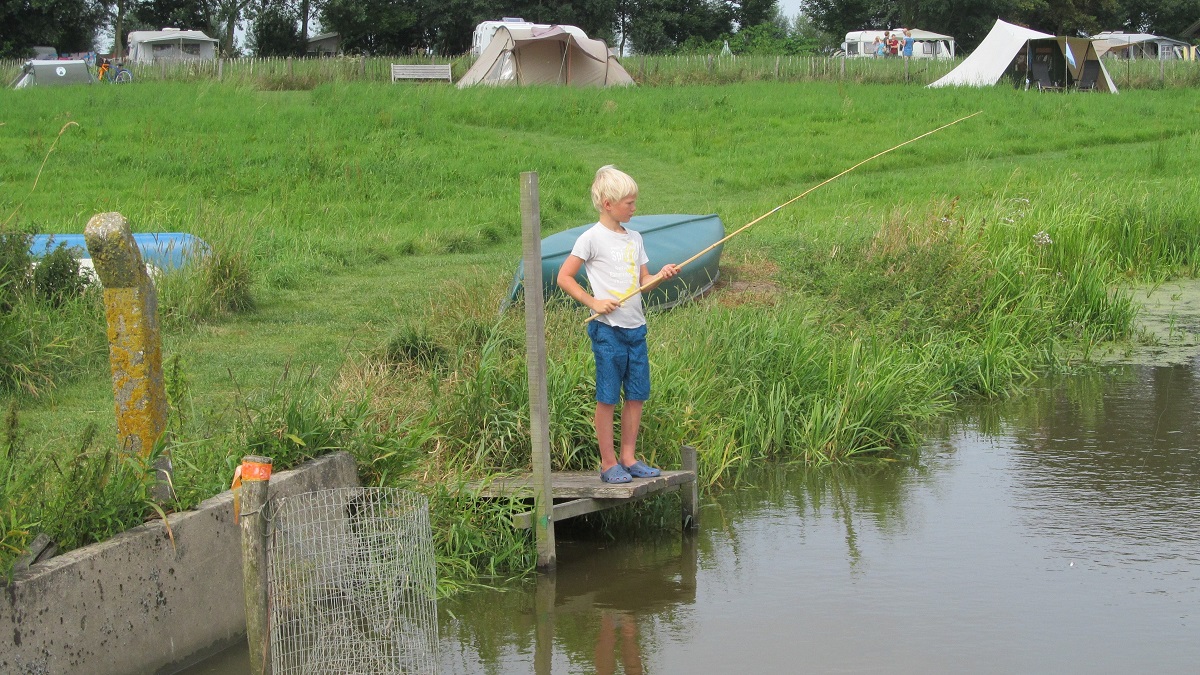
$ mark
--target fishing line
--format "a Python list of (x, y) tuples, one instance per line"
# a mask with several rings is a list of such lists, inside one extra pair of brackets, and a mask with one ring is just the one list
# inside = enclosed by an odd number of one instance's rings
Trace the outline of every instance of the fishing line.
[[(816, 190), (851, 172), (865, 164), (873, 160), (914, 142), (971, 118), (984, 112), (981, 110), (929, 131), (876, 154), (827, 179), (754, 219), (718, 241), (683, 262), (676, 265), (677, 271), (761, 221), (806, 196)], [(639, 293), (646, 292), (658, 286), (662, 282), (661, 273), (653, 276), (650, 281), (633, 291), (616, 299), (619, 305)], [(584, 321), (585, 324), (599, 317), (599, 314), (593, 314)]]

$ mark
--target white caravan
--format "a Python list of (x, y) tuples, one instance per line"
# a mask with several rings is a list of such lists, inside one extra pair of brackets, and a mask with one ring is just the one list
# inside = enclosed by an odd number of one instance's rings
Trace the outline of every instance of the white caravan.
[[(914, 42), (912, 58), (953, 58), (955, 54), (955, 39), (952, 37), (918, 29), (910, 29)], [(883, 39), (886, 32), (903, 35), (903, 28), (890, 31), (878, 30), (847, 32), (842, 48), (848, 57), (875, 57), (875, 38)]]

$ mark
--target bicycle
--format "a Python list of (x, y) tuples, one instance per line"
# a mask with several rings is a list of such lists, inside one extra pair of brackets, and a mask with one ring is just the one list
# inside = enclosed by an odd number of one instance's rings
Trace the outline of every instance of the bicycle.
[(97, 79), (114, 83), (125, 83), (132, 82), (133, 78), (132, 72), (124, 67), (122, 64), (114, 64), (109, 58), (100, 58), (98, 68)]

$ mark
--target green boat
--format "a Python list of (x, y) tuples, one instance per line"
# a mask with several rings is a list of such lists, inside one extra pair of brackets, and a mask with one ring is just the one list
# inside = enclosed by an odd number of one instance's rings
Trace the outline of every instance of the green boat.
[[(682, 263), (724, 238), (725, 228), (718, 215), (693, 215), (667, 214), (634, 217), (626, 224), (626, 228), (641, 233), (650, 262), (647, 266), (650, 273), (656, 273), (667, 263)], [(707, 292), (718, 279), (720, 255), (723, 245), (715, 247), (684, 267), (676, 277), (663, 283), (643, 297), (644, 307), (666, 309)], [(566, 259), (579, 235), (595, 224), (591, 223), (544, 237), (541, 243), (543, 291), (546, 300), (556, 297), (567, 297), (555, 283), (559, 268)], [(502, 310), (520, 298), (524, 276), (523, 263), (520, 263)], [(582, 268), (576, 278), (586, 289), (588, 284)]]

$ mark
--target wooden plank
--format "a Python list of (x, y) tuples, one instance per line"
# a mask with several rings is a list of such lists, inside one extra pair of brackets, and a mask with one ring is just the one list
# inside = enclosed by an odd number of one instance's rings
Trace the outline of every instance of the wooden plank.
[[(638, 498), (616, 499), (604, 499), (580, 498), (554, 504), (553, 515), (553, 521), (557, 522), (571, 518), (608, 509), (638, 501)], [(533, 512), (526, 512), (517, 514), (513, 518), (514, 527), (518, 529), (528, 529), (532, 526)], [(670, 485), (658, 492), (664, 494), (679, 490), (681, 485)]]
[[(677, 470), (665, 471), (657, 478), (635, 479), (630, 483), (614, 484), (601, 482), (598, 471), (578, 472), (555, 472), (551, 473), (552, 497), (558, 499), (573, 498), (630, 499), (643, 497), (656, 492), (665, 491), (668, 487), (696, 481), (695, 471)], [(523, 475), (510, 477), (501, 477), (488, 481), (469, 484), (467, 489), (481, 497), (533, 496), (533, 475)]]

